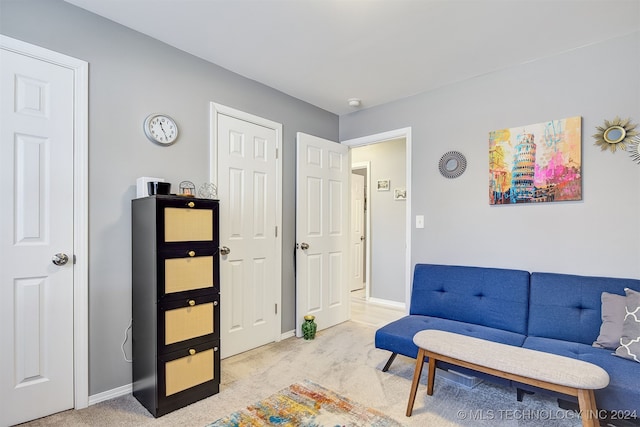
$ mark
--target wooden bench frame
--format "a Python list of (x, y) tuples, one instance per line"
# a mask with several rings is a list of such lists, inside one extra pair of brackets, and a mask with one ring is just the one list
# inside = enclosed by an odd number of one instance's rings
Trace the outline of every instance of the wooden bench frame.
[(411, 416), (420, 379), (424, 363), (426, 356), (429, 359), (428, 370), (427, 395), (433, 395), (434, 382), (437, 362), (441, 361), (507, 379), (577, 397), (581, 414), (583, 427), (599, 427), (598, 413), (596, 405), (594, 391), (591, 389), (580, 389), (534, 379), (508, 372), (498, 370), (462, 360), (443, 355), (419, 348), (416, 363), (411, 390), (406, 413), (407, 418)]

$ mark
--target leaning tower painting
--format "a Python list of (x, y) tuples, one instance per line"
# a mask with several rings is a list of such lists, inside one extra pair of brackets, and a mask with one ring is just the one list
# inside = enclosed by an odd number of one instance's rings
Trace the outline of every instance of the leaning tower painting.
[(521, 127), (497, 130), (489, 133), (489, 204), (535, 203), (578, 200), (582, 199), (581, 149), (581, 117), (573, 117)]
[(526, 202), (531, 201), (535, 194), (534, 180), (536, 152), (536, 145), (534, 142), (535, 136), (530, 133), (517, 135), (516, 139), (517, 143), (515, 147), (511, 175), (510, 197), (511, 203)]

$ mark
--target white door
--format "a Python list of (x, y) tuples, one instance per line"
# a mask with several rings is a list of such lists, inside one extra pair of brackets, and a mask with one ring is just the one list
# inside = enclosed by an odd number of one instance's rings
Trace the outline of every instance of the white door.
[[(74, 75), (73, 70), (1, 48), (0, 100), (2, 124), (0, 132), (0, 181), (4, 189), (3, 201), (0, 205), (0, 295), (0, 341), (3, 346), (0, 368), (0, 399), (2, 403), (2, 423), (11, 425), (74, 407), (74, 271), (73, 267), (74, 245), (73, 175), (74, 119)], [(56, 254), (66, 254), (68, 262), (54, 265), (51, 258)]]
[(328, 140), (297, 132), (296, 221), (296, 335), (301, 337), (301, 325), (306, 314), (313, 314), (319, 330), (338, 324), (349, 319), (349, 292), (350, 288), (349, 271), (350, 262), (349, 255), (349, 230), (350, 204), (349, 188), (350, 167), (348, 147)]
[(365, 191), (364, 186), (365, 180), (364, 176), (352, 172), (351, 177), (351, 258), (351, 291), (359, 290), (363, 288), (365, 284), (364, 279), (364, 258), (365, 236), (364, 220), (365, 216)]
[(217, 126), (218, 194), (220, 201), (220, 245), (229, 249), (229, 254), (220, 256), (221, 298), (221, 357), (227, 357), (278, 340), (280, 335), (280, 319), (279, 310), (281, 286), (281, 271), (278, 223), (279, 212), (278, 165), (277, 152), (279, 141), (278, 130), (214, 111)]

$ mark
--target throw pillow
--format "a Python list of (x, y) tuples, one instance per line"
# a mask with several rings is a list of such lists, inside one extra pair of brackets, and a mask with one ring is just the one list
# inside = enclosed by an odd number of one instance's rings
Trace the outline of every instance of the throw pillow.
[(601, 295), (601, 310), (602, 322), (600, 330), (600, 334), (597, 339), (593, 344), (594, 347), (604, 348), (614, 350), (620, 345), (620, 341), (623, 331), (623, 326), (625, 314), (626, 300), (626, 296), (604, 292)]
[(623, 327), (623, 332), (620, 341), (620, 345), (616, 350), (615, 354), (619, 356), (640, 362), (640, 292), (626, 288), (626, 312)]

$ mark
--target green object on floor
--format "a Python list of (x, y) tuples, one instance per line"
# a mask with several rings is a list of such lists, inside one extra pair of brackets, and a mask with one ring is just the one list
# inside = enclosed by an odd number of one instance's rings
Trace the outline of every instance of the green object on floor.
[(316, 331), (317, 329), (317, 325), (314, 320), (315, 316), (311, 315), (307, 315), (304, 317), (305, 321), (302, 326), (302, 330), (303, 336), (305, 340), (311, 340), (315, 338)]

